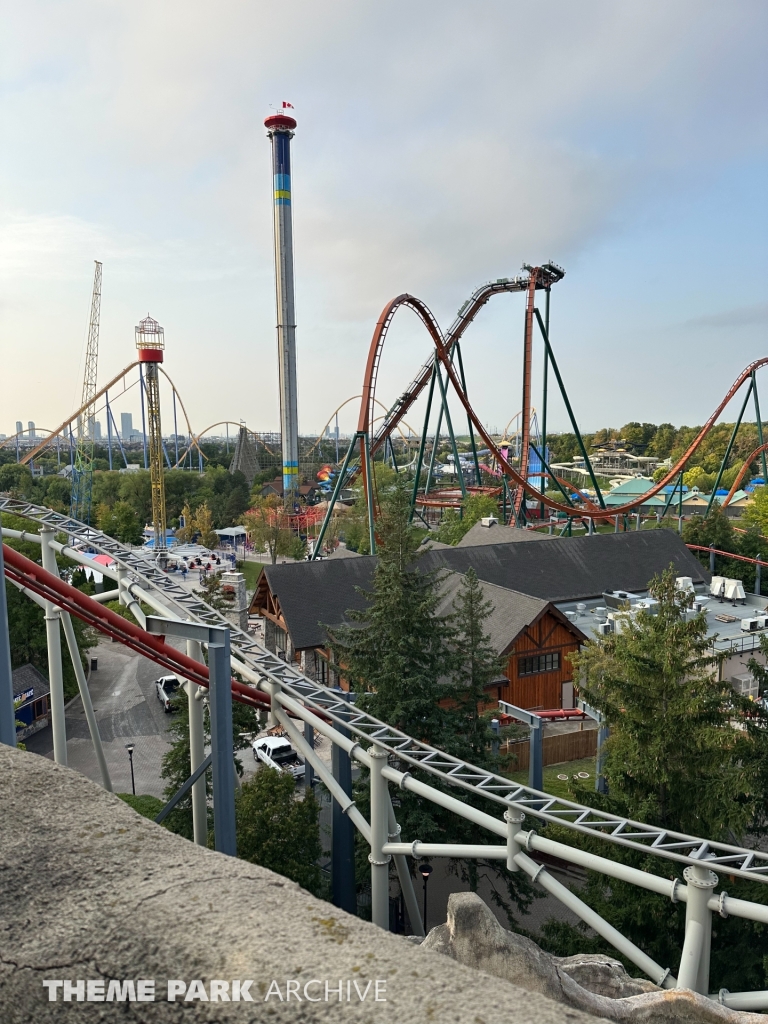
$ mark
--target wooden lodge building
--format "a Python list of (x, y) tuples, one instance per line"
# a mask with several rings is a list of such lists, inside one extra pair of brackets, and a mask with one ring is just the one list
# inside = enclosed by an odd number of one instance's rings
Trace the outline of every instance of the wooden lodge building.
[[(673, 564), (677, 574), (693, 577), (694, 582), (707, 582), (708, 574), (674, 531), (661, 530), (552, 539), (545, 543), (486, 543), (434, 548), (417, 560), (418, 568), (445, 570), (438, 614), (449, 614), (463, 574), (472, 566), (481, 582), (485, 597), (494, 607), (486, 627), (497, 653), (506, 660), (504, 675), (490, 688), (489, 701), (503, 700), (530, 710), (574, 707), (573, 673), (569, 658), (588, 638), (558, 605), (596, 598), (610, 590), (645, 592), (651, 579)], [(350, 622), (348, 611), (365, 609), (367, 602), (360, 590), (371, 591), (375, 556), (367, 556), (265, 566), (259, 578), (249, 612), (263, 617), (266, 647), (300, 666), (304, 673), (326, 685), (346, 685), (334, 669), (327, 646), (326, 628)]]

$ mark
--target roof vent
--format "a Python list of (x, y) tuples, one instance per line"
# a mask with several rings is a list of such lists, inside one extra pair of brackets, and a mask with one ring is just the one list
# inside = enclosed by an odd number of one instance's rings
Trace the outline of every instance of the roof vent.
[(488, 528), (498, 524), (498, 519), (492, 516), (482, 517), (480, 521), (481, 526)]

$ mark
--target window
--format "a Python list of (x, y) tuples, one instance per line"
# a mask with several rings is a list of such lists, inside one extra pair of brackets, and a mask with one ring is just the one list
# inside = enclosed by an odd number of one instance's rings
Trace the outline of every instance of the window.
[(323, 685), (328, 685), (328, 661), (317, 651), (315, 651), (315, 666), (316, 670), (315, 679)]
[(286, 652), (287, 636), (285, 631), (278, 627), (275, 629), (276, 648), (278, 652)]
[(523, 676), (549, 672), (558, 671), (560, 667), (560, 653), (556, 652), (530, 657), (522, 657), (518, 659), (518, 675)]

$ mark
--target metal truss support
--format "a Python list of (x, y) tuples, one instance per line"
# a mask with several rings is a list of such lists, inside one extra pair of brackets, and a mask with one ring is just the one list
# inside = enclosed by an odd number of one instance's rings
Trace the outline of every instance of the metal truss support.
[[(310, 761), (305, 761), (305, 791), (308, 792), (312, 790), (314, 783), (314, 774), (313, 767)], [(312, 726), (309, 722), (304, 722), (304, 739), (308, 747), (314, 751), (314, 730)]]
[(434, 362), (428, 391), (424, 425), (419, 445), (411, 503), (410, 520), (411, 522), (415, 513), (415, 509), (421, 473), (422, 472), (429, 420), (431, 413), (437, 367), (437, 361)]
[(6, 594), (4, 560), (2, 550), (2, 544), (0, 544), (0, 742), (10, 746), (16, 746), (16, 736), (14, 695)]
[(139, 368), (140, 378), (141, 411), (142, 419), (143, 458), (145, 470), (149, 468), (147, 448), (146, 414), (145, 407), (145, 382), (144, 377), (143, 368), (140, 364)]
[[(194, 683), (188, 680), (186, 686), (188, 710), (190, 748), (190, 769), (193, 774), (205, 758), (205, 751), (203, 690)], [(192, 786), (193, 841), (199, 846), (207, 846), (208, 827), (206, 778), (204, 773)], [(198, 640), (186, 639), (186, 655), (201, 663), (204, 661), (201, 644)]]
[(207, 644), (209, 675), (209, 701), (210, 715), (215, 847), (217, 851), (232, 856), (236, 854), (235, 810), (234, 798), (233, 743), (230, 637), (230, 628), (183, 622), (155, 616), (147, 616), (146, 629), (148, 633), (169, 636), (174, 636)]
[[(471, 446), (476, 477), (476, 486), (481, 486), (481, 479), (480, 468), (473, 426), (471, 418), (467, 413), (467, 419), (470, 442)], [(457, 340), (455, 347), (461, 384), (465, 394), (467, 394), (467, 390), (460, 345)]]
[[(393, 857), (400, 885), (411, 926), (414, 936), (425, 937), (425, 932), (420, 909), (413, 885), (413, 881), (404, 852), (393, 854)], [(401, 829), (396, 820), (394, 809), (390, 795), (387, 792), (388, 802), (388, 823), (389, 827), (388, 836), (389, 844), (399, 843), (401, 835)]]
[(574, 432), (587, 468), (601, 508), (606, 508), (605, 503), (590, 460), (580, 432), (561, 376), (551, 347), (546, 327), (537, 308), (535, 308), (534, 312), (543, 338), (546, 350)]
[(685, 935), (677, 987), (690, 989), (707, 996), (709, 989), (709, 975), (711, 940), (711, 912), (708, 905), (713, 890), (719, 882), (716, 874), (703, 866), (690, 866), (685, 868), (683, 873), (687, 886), (687, 897)]
[(535, 712), (531, 712), (504, 701), (498, 701), (499, 706), (502, 711), (529, 726), (529, 787), (534, 790), (543, 791), (543, 721)]
[(334, 511), (335, 505), (343, 488), (344, 481), (357, 444), (360, 438), (360, 434), (356, 433), (348, 448), (342, 468), (337, 477), (329, 504), (317, 539), (314, 544), (310, 560), (315, 560), (322, 547), (323, 540)]
[[(338, 800), (334, 799), (332, 809), (332, 833), (331, 882), (332, 901), (334, 905), (354, 915), (357, 913), (354, 847), (354, 827), (353, 823)], [(332, 749), (332, 777), (346, 798), (352, 802), (352, 792), (351, 763), (349, 753), (334, 742)]]
[(737, 433), (742, 421), (749, 400), (755, 388), (755, 375), (753, 371), (738, 417), (734, 425), (724, 456), (719, 468), (718, 472), (707, 507), (707, 515), (709, 514), (723, 475), (725, 471), (736, 439)]
[(387, 752), (375, 745), (368, 751), (371, 757), (370, 780), (371, 836), (371, 846), (369, 857), (371, 868), (372, 922), (385, 930), (389, 930), (389, 869), (390, 855), (382, 852), (388, 840), (389, 822), (389, 796), (387, 780), (382, 776), (382, 769), (387, 762)]
[(466, 487), (462, 470), (459, 455), (448, 404), (445, 384), (439, 366), (436, 365), (437, 380), (441, 395), (442, 406), (445, 416), (454, 458), (455, 469), (463, 500), (466, 500), (467, 494)]
[[(752, 385), (758, 440), (758, 446), (762, 447), (764, 443), (762, 422), (761, 417), (756, 378), (756, 371), (752, 370)], [(761, 454), (761, 463), (764, 482), (768, 484), (768, 467), (765, 450)]]
[[(51, 721), (55, 763), (67, 766), (67, 749), (61, 647), (60, 613), (58, 608), (50, 602), (45, 602), (45, 616), (50, 693)], [(50, 543), (54, 535), (53, 528), (43, 527), (40, 532), (43, 569), (58, 577), (58, 570), (55, 553)]]
[(361, 455), (364, 468), (364, 476), (368, 516), (369, 542), (370, 554), (376, 554), (375, 529), (375, 514), (373, 492), (373, 468), (370, 453), (369, 435), (364, 431), (361, 435)]
[(77, 644), (74, 630), (69, 612), (61, 611), (60, 616), (70, 656), (75, 673), (82, 703), (104, 788), (109, 792), (113, 791), (111, 780), (91, 699)]
[[(542, 390), (541, 440), (541, 446), (542, 456), (546, 456), (547, 450), (547, 422), (548, 400), (548, 375), (549, 359), (548, 352), (545, 346), (543, 367)], [(550, 309), (551, 287), (547, 286), (545, 290), (545, 310), (544, 319), (546, 334), (549, 339), (550, 325)], [(540, 502), (540, 517), (544, 517), (544, 503)], [(541, 456), (542, 467), (545, 461)], [(540, 486), (539, 490), (545, 490), (545, 487)]]

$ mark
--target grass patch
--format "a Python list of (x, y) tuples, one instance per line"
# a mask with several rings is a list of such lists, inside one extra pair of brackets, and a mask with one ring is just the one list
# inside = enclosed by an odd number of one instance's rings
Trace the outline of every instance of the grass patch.
[(256, 589), (257, 581), (264, 564), (246, 560), (239, 564), (239, 570), (244, 574), (246, 581), (246, 588), (252, 591)]
[(158, 813), (163, 809), (164, 802), (158, 798), (150, 795), (139, 795), (135, 796), (131, 794), (120, 793), (116, 795), (134, 809), (139, 814), (149, 819), (154, 820)]
[[(573, 799), (569, 788), (571, 777), (579, 772), (588, 772), (590, 777), (586, 780), (580, 780), (585, 786), (590, 787), (594, 785), (595, 773), (595, 757), (548, 766), (543, 769), (543, 787), (546, 792), (563, 799)], [(513, 781), (528, 785), (528, 770), (520, 772), (509, 773), (509, 776)], [(561, 780), (556, 777), (561, 774), (568, 776), (568, 780)]]

